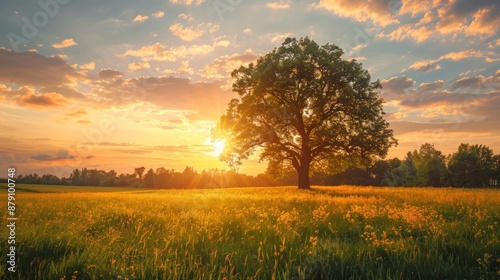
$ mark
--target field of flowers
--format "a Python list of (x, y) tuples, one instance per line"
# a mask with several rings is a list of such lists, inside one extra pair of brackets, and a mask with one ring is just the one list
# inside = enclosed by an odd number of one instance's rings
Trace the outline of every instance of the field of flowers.
[[(41, 186), (37, 192), (19, 191), (16, 196), (18, 210), (17, 236), (18, 273), (6, 272), (6, 253), (0, 255), (0, 278), (5, 279), (500, 279), (500, 190), (490, 190), (414, 188), (336, 187), (316, 187), (311, 191), (299, 191), (294, 187), (280, 187), (198, 190), (123, 190), (119, 192), (92, 189), (92, 192), (57, 192), (61, 187), (53, 187), (46, 193)], [(0, 247), (2, 252), (7, 252), (7, 232), (2, 229)], [(1, 208), (6, 209), (6, 190), (2, 187)], [(7, 212), (3, 211), (2, 221), (7, 221)]]

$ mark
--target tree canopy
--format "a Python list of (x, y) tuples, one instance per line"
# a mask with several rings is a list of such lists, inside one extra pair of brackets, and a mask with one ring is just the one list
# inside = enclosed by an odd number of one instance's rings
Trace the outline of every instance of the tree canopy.
[(377, 90), (381, 88), (379, 81), (372, 82), (369, 74), (356, 60), (342, 60), (343, 50), (332, 44), (320, 45), (306, 37), (301, 39), (287, 38), (282, 45), (258, 59), (257, 63), (239, 67), (231, 73), (235, 81), (232, 89), (240, 96), (229, 102), (227, 112), (221, 118), (213, 133), (214, 139), (225, 139), (225, 148), (220, 158), (234, 167), (258, 150), (261, 160), (267, 160), (272, 169), (292, 167), (298, 172), (298, 188), (303, 189), (310, 189), (309, 175), (311, 167), (334, 156), (354, 155), (363, 158), (384, 157), (391, 146), (397, 144), (389, 125), (385, 120), (381, 100), (378, 96)]

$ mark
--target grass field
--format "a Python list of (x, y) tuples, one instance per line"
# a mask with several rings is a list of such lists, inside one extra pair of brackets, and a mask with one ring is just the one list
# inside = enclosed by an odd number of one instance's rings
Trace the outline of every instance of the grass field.
[[(299, 191), (294, 187), (197, 190), (153, 190), (19, 185), (16, 196), (17, 214), (16, 242), (19, 260), (17, 275), (6, 271), (7, 231), (2, 229), (0, 265), (2, 279), (469, 279), (500, 279), (500, 190), (412, 188), (332, 187), (314, 187), (314, 191)], [(0, 196), (2, 209), (6, 208), (6, 191), (4, 186)], [(2, 212), (2, 220), (6, 222), (7, 210)]]

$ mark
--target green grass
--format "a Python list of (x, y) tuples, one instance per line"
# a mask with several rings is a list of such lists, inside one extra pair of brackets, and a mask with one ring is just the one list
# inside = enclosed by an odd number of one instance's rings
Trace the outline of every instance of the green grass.
[[(19, 185), (16, 203), (18, 207), (17, 248), (19, 263), (17, 274), (0, 274), (0, 278), (13, 279), (279, 279), (500, 279), (500, 190), (409, 188), (336, 187), (315, 187), (313, 191), (299, 191), (294, 187), (197, 190), (154, 190), (122, 189), (118, 192), (113, 188), (78, 188), (79, 192), (64, 192), (72, 187), (47, 187)], [(0, 270), (5, 273), (6, 253), (0, 254)], [(5, 209), (6, 191), (2, 188), (1, 207)], [(5, 253), (7, 244), (1, 241), (0, 247)], [(1, 239), (6, 241), (7, 233), (3, 229)], [(3, 221), (8, 216), (4, 210)]]

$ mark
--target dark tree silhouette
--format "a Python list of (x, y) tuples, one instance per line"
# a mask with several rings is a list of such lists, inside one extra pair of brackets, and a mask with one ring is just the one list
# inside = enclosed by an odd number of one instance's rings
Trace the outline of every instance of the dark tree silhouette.
[(136, 175), (140, 178), (138, 179), (142, 179), (142, 176), (145, 170), (145, 167), (138, 167), (140, 168), (135, 168), (134, 170), (135, 174), (138, 174)]
[(287, 38), (281, 47), (275, 49), (259, 59), (255, 65), (251, 64), (247, 67), (242, 66), (232, 72), (232, 77), (236, 79), (232, 89), (239, 94), (239, 98), (230, 101), (226, 114), (222, 116), (213, 133), (214, 139), (225, 139), (225, 149), (221, 155), (221, 159), (227, 162), (233, 167), (241, 164), (241, 160), (249, 157), (258, 147), (262, 148), (260, 155), (261, 160), (268, 160), (270, 166), (292, 166), (298, 173), (298, 189), (310, 189), (310, 165), (334, 155), (354, 155), (364, 157), (385, 156), (390, 146), (397, 143), (389, 126), (383, 117), (382, 101), (375, 90), (381, 88), (379, 81), (371, 82), (369, 73), (355, 60), (346, 61), (341, 58), (343, 51), (335, 45), (329, 44), (321, 46), (306, 37), (301, 39)]

